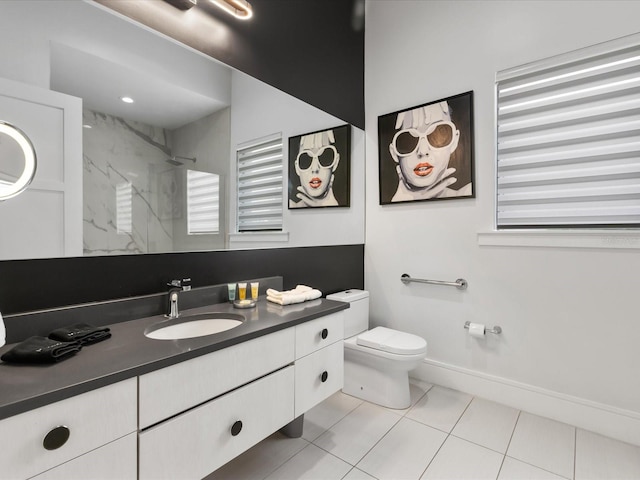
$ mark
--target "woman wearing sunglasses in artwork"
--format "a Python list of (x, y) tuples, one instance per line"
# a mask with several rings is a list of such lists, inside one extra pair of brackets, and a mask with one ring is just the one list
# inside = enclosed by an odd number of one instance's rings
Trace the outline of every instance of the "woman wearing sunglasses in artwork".
[(471, 194), (471, 182), (456, 191), (448, 187), (458, 181), (453, 175), (457, 169), (449, 167), (449, 159), (458, 146), (460, 132), (451, 119), (448, 103), (444, 101), (399, 113), (395, 125), (396, 131), (389, 146), (390, 153), (396, 164), (396, 169), (399, 179), (397, 190), (391, 201), (398, 202), (458, 196), (467, 196)]
[(295, 161), (295, 170), (301, 182), (296, 196), (301, 201), (295, 202), (290, 200), (290, 208), (339, 206), (333, 192), (334, 173), (338, 167), (340, 156), (334, 144), (335, 140), (333, 130), (327, 130), (322, 132), (301, 136), (299, 151)]

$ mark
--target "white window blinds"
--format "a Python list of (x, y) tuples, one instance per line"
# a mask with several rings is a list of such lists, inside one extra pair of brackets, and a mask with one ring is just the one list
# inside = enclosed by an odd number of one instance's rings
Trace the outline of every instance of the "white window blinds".
[(497, 228), (600, 227), (640, 227), (640, 36), (635, 35), (621, 39), (498, 73), (497, 81)]
[(238, 178), (238, 232), (273, 230), (282, 231), (283, 201), (283, 163), (282, 138), (279, 134), (256, 142), (238, 149), (237, 154)]
[(129, 182), (124, 182), (116, 185), (116, 220), (117, 234), (122, 235), (132, 233), (132, 184)]
[(187, 170), (187, 223), (189, 235), (198, 234), (214, 234), (219, 232), (219, 192), (220, 186), (219, 175), (211, 173), (198, 171)]

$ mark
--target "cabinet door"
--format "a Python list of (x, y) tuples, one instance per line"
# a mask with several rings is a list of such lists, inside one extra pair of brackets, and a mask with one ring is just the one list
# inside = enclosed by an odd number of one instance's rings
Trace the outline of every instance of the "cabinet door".
[[(28, 478), (136, 431), (137, 425), (136, 379), (132, 378), (122, 382), (101, 388), (30, 411), (0, 421), (0, 478)], [(66, 428), (69, 434), (65, 442), (63, 434), (54, 439), (49, 434), (55, 435)], [(44, 440), (48, 435), (51, 442), (46, 442), (46, 449)]]
[(35, 480), (114, 480), (135, 480), (137, 476), (137, 435), (135, 432), (43, 473), (33, 478)]
[(293, 397), (294, 367), (290, 366), (262, 378), (140, 433), (139, 438), (139, 475), (141, 480), (149, 479), (156, 480), (166, 479), (175, 480), (201, 479), (283, 426), (293, 420)]
[(342, 388), (344, 376), (344, 352), (343, 341), (339, 341), (327, 347), (296, 361), (295, 388), (295, 416), (298, 417), (317, 404)]
[(344, 312), (337, 312), (296, 326), (296, 358), (300, 358), (322, 348), (330, 345), (339, 340), (343, 340), (344, 336)]
[(139, 376), (139, 400), (140, 404), (139, 423), (141, 430), (202, 403), (293, 362), (294, 358), (294, 329), (290, 328), (251, 340), (147, 374)]

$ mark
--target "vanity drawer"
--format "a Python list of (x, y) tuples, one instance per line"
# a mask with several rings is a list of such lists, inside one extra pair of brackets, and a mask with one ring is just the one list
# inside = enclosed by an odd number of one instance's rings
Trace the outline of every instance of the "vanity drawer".
[(344, 312), (337, 312), (296, 326), (296, 358), (300, 358), (344, 338)]
[[(132, 378), (2, 420), (0, 424), (0, 452), (1, 478), (16, 479), (27, 478), (52, 468), (135, 431), (137, 426), (136, 378)], [(63, 441), (64, 436), (54, 439), (56, 433), (64, 433), (64, 426), (68, 429), (69, 435), (67, 441)], [(48, 437), (46, 443), (50, 450), (45, 448), (45, 437)], [(48, 435), (55, 428), (55, 433)]]
[(135, 432), (63, 464), (33, 478), (33, 480), (111, 480), (115, 479), (122, 480), (135, 480), (137, 476), (137, 435)]
[(302, 414), (343, 387), (344, 371), (344, 352), (343, 341), (339, 341), (314, 353), (296, 361), (295, 368), (295, 418)]
[(294, 367), (289, 366), (149, 429), (139, 434), (139, 479), (167, 479), (201, 479), (230, 460), (294, 419), (293, 393)]
[(139, 426), (143, 429), (209, 400), (248, 382), (293, 362), (294, 358), (294, 329), (290, 328), (251, 340), (199, 357), (176, 364), (139, 377)]

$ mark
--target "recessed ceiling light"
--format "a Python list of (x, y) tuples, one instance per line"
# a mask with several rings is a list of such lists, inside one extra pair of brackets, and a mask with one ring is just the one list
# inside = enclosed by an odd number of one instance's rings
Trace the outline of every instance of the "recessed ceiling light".
[(91, 129), (92, 127), (92, 126), (87, 124), (83, 124), (83, 128), (87, 129)]
[(125, 103), (130, 103), (128, 104), (134, 103), (134, 101), (131, 97), (125, 96), (121, 97), (120, 96), (121, 101)]

